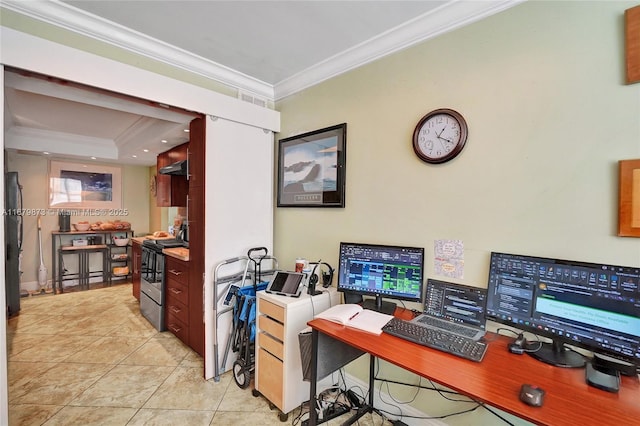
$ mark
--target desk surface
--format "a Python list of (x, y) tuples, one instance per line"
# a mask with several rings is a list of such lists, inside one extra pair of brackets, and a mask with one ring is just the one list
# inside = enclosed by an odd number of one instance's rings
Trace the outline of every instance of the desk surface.
[[(478, 363), (418, 345), (384, 333), (377, 336), (321, 319), (308, 322), (311, 327), (322, 333), (421, 376), (534, 423), (553, 425), (571, 425), (636, 424), (640, 418), (640, 385), (637, 377), (623, 377), (619, 393), (609, 393), (587, 385), (585, 381), (585, 370), (554, 367), (538, 361), (527, 355), (519, 355), (508, 353), (507, 346), (513, 339), (488, 333), (489, 348), (482, 362)], [(518, 400), (520, 388), (525, 382), (547, 390), (543, 407), (531, 407)]]

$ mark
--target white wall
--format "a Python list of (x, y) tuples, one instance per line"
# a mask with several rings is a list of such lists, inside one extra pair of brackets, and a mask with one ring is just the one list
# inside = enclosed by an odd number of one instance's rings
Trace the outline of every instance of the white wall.
[[(240, 256), (246, 256), (248, 249), (256, 247), (266, 247), (272, 254), (273, 216), (273, 189), (270, 177), (273, 173), (273, 133), (258, 128), (245, 126), (225, 119), (207, 117), (206, 188), (216, 188), (216, 192), (208, 201), (205, 212), (206, 235), (216, 235), (216, 239), (208, 239), (205, 248), (208, 263), (206, 267), (207, 281), (213, 283), (214, 278), (229, 276), (245, 267), (246, 262), (231, 262), (220, 268), (218, 277), (214, 277), (215, 267), (223, 261)], [(218, 333), (219, 362), (222, 361), (228, 336), (223, 330), (231, 330), (231, 313), (219, 316)], [(215, 303), (216, 311), (208, 311), (206, 321), (210, 324), (214, 324), (214, 316), (225, 308), (222, 302), (229, 284), (217, 286), (218, 297)], [(213, 348), (215, 336), (211, 327), (206, 334), (205, 344), (206, 348)], [(207, 378), (214, 375), (213, 354), (209, 352), (207, 362)], [(208, 287), (205, 299), (213, 301), (213, 287)], [(230, 354), (229, 360), (225, 365), (227, 372), (231, 367), (236, 356)], [(226, 141), (229, 143), (215, 143), (215, 141)], [(224, 245), (218, 242), (225, 241)]]
[[(4, 322), (0, 329), (0, 423), (8, 424), (8, 402), (7, 369), (7, 362), (8, 358), (6, 340), (6, 322)], [(4, 273), (1, 278), (3, 290), (0, 293), (0, 301), (2, 308), (6, 307), (6, 294), (4, 290), (5, 286)], [(4, 100), (4, 67), (0, 66), (0, 89)], [(4, 172), (0, 176), (0, 191), (2, 191), (2, 206), (4, 206), (5, 195), (4, 192), (5, 185), (4, 180)], [(0, 258), (5, 259), (5, 244), (0, 244)], [(0, 229), (0, 240), (4, 242), (5, 238), (5, 234), (4, 225)], [(4, 132), (0, 132), (0, 146), (4, 147)], [(0, 158), (0, 164), (4, 171), (4, 154)], [(0, 112), (4, 118), (4, 101), (0, 107)]]

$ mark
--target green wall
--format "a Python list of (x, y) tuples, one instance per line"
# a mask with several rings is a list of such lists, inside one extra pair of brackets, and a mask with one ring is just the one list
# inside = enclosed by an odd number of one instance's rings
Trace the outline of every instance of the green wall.
[[(465, 268), (462, 283), (486, 287), (490, 251), (501, 251), (624, 265), (640, 265), (640, 238), (617, 238), (617, 161), (640, 157), (640, 84), (624, 85), (623, 12), (637, 2), (594, 1), (586, 2), (532, 1), (352, 71), (280, 101), (275, 105), (282, 115), (282, 130), (278, 139), (344, 122), (348, 123), (346, 166), (346, 209), (276, 208), (274, 252), (283, 267), (293, 267), (296, 257), (320, 259), (336, 266), (339, 241), (357, 241), (426, 247), (426, 277), (436, 278), (433, 265), (434, 240), (457, 239), (464, 241)], [(463, 152), (451, 162), (434, 166), (421, 162), (412, 151), (411, 137), (416, 124), (425, 113), (444, 106), (461, 112), (469, 124), (469, 138)], [(412, 404), (432, 416), (467, 408), (469, 404), (449, 404), (431, 392), (421, 391)], [(496, 424), (497, 419), (483, 410), (445, 420), (451, 424)], [(380, 376), (418, 382), (416, 377), (387, 366), (381, 369)], [(348, 371), (363, 379), (367, 377), (367, 359), (353, 365)], [(401, 400), (413, 400), (414, 389), (393, 388), (392, 393)]]

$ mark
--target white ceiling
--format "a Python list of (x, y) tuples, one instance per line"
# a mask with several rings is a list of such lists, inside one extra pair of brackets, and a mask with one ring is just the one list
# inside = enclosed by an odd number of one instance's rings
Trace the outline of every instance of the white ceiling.
[[(43, 21), (193, 72), (237, 88), (240, 94), (249, 94), (260, 100), (272, 102), (351, 69), (430, 38), (514, 6), (524, 0), (360, 1), (158, 1), (17, 1), (3, 0), (0, 6)], [(47, 133), (57, 156), (89, 150), (102, 160), (112, 160), (132, 164), (155, 164), (155, 153), (186, 140), (182, 131), (189, 116), (152, 107), (78, 89), (70, 89), (42, 79), (31, 79), (15, 74), (6, 79), (5, 102), (5, 130), (10, 147), (39, 152), (45, 148), (34, 143)], [(164, 137), (172, 140), (164, 147), (157, 141)]]
[(5, 70), (5, 148), (23, 153), (83, 161), (96, 161), (135, 165), (155, 165), (158, 154), (189, 140), (189, 122), (197, 115), (188, 112), (81, 86), (11, 70)]

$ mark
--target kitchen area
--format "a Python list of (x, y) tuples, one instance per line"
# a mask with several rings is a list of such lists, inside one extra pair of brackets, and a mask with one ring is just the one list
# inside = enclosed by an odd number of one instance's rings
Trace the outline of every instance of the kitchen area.
[[(202, 306), (202, 276), (203, 258), (203, 202), (203, 164), (197, 164), (204, 159), (204, 143), (193, 143), (194, 137), (204, 141), (204, 120), (197, 117), (190, 126), (190, 140), (158, 154), (155, 166), (121, 166), (122, 206), (119, 211), (103, 212), (98, 209), (45, 209), (48, 194), (46, 183), (50, 177), (50, 159), (13, 150), (4, 151), (8, 166), (18, 177), (22, 191), (21, 208), (25, 212), (42, 210), (43, 215), (37, 217), (25, 213), (22, 218), (20, 273), (19, 291), (22, 297), (91, 289), (106, 286), (132, 283), (132, 295), (140, 302), (140, 313), (159, 331), (169, 331), (200, 355), (204, 356), (204, 330)], [(37, 275), (40, 252), (46, 269), (44, 285), (39, 284)], [(188, 236), (195, 227), (202, 237), (195, 239), (195, 247)], [(196, 269), (199, 279), (190, 282), (192, 267)], [(120, 216), (100, 215), (96, 213), (120, 213)], [(191, 148), (200, 152), (199, 156), (192, 156)], [(11, 313), (19, 316), (19, 307)], [(71, 215), (60, 215), (67, 210)]]
[[(278, 127), (278, 113), (268, 109), (254, 107), (207, 90), (174, 87), (171, 83), (151, 84), (149, 78), (135, 79), (138, 98), (124, 104), (122, 96), (106, 91), (87, 90), (70, 81), (85, 81), (83, 75), (71, 76), (65, 81), (45, 76), (24, 75), (19, 69), (5, 69), (5, 172), (17, 172), (23, 191), (22, 209), (48, 210), (41, 218), (42, 256), (48, 270), (47, 289), (52, 285), (52, 232), (60, 230), (57, 213), (48, 213), (50, 163), (55, 160), (73, 162), (84, 168), (100, 164), (117, 167), (121, 176), (121, 214), (73, 216), (71, 223), (125, 221), (130, 223), (131, 279), (137, 283), (137, 274), (142, 272), (142, 244), (156, 233), (168, 232), (178, 214), (188, 224), (188, 247), (174, 247), (182, 250), (179, 258), (163, 254), (167, 270), (176, 272), (166, 282), (164, 307), (166, 332), (175, 334), (196, 353), (204, 357), (206, 379), (213, 377), (212, 342), (217, 329), (226, 330), (227, 324), (216, 324), (212, 288), (214, 266), (220, 261), (246, 252), (246, 248), (258, 245), (271, 246), (273, 223), (273, 191), (269, 179), (256, 180), (256, 176), (271, 176), (273, 160), (273, 133)], [(37, 291), (39, 260), (37, 221), (35, 216), (23, 216), (24, 232), (21, 239), (20, 287), (27, 292)], [(162, 184), (163, 175), (158, 174), (157, 156), (185, 142), (189, 141), (189, 168), (188, 188)], [(161, 136), (167, 128), (186, 123), (189, 133), (183, 142)], [(120, 88), (121, 74), (116, 72), (103, 87)], [(188, 202), (172, 202), (162, 205), (163, 194), (173, 197), (187, 195)], [(252, 199), (251, 208), (234, 208), (240, 196)], [(36, 297), (56, 303), (57, 295)], [(126, 285), (126, 279), (114, 281), (113, 286)], [(162, 97), (163, 103), (142, 101)], [(70, 260), (66, 266), (70, 270), (76, 265)], [(140, 302), (131, 296), (137, 309)], [(145, 318), (140, 317), (143, 323), (151, 325)], [(205, 192), (205, 161), (207, 166)], [(163, 239), (178, 238), (178, 234)], [(181, 181), (171, 176), (173, 182)]]
[(198, 146), (198, 140), (203, 140), (204, 133), (203, 118), (192, 120), (190, 131), (191, 140), (158, 155), (156, 173), (151, 179), (150, 191), (155, 200), (154, 210), (158, 210), (165, 228), (142, 235), (138, 234), (131, 239), (131, 279), (133, 296), (140, 302), (140, 313), (159, 331), (169, 331), (200, 355), (204, 357), (204, 331), (202, 301), (203, 238), (196, 237), (193, 243), (189, 237), (195, 231), (202, 235), (204, 211), (198, 200), (203, 198), (204, 188), (198, 183), (203, 182), (203, 155), (195, 155), (199, 150), (202, 154), (203, 146)]
[(168, 209), (171, 223), (166, 230), (156, 231), (149, 235), (134, 237), (132, 241), (132, 283), (133, 295), (140, 303), (141, 314), (159, 331), (169, 330), (182, 340), (185, 344), (189, 345), (189, 282), (188, 278), (190, 254), (189, 239), (189, 143), (185, 143), (158, 155), (155, 188), (157, 206)]

